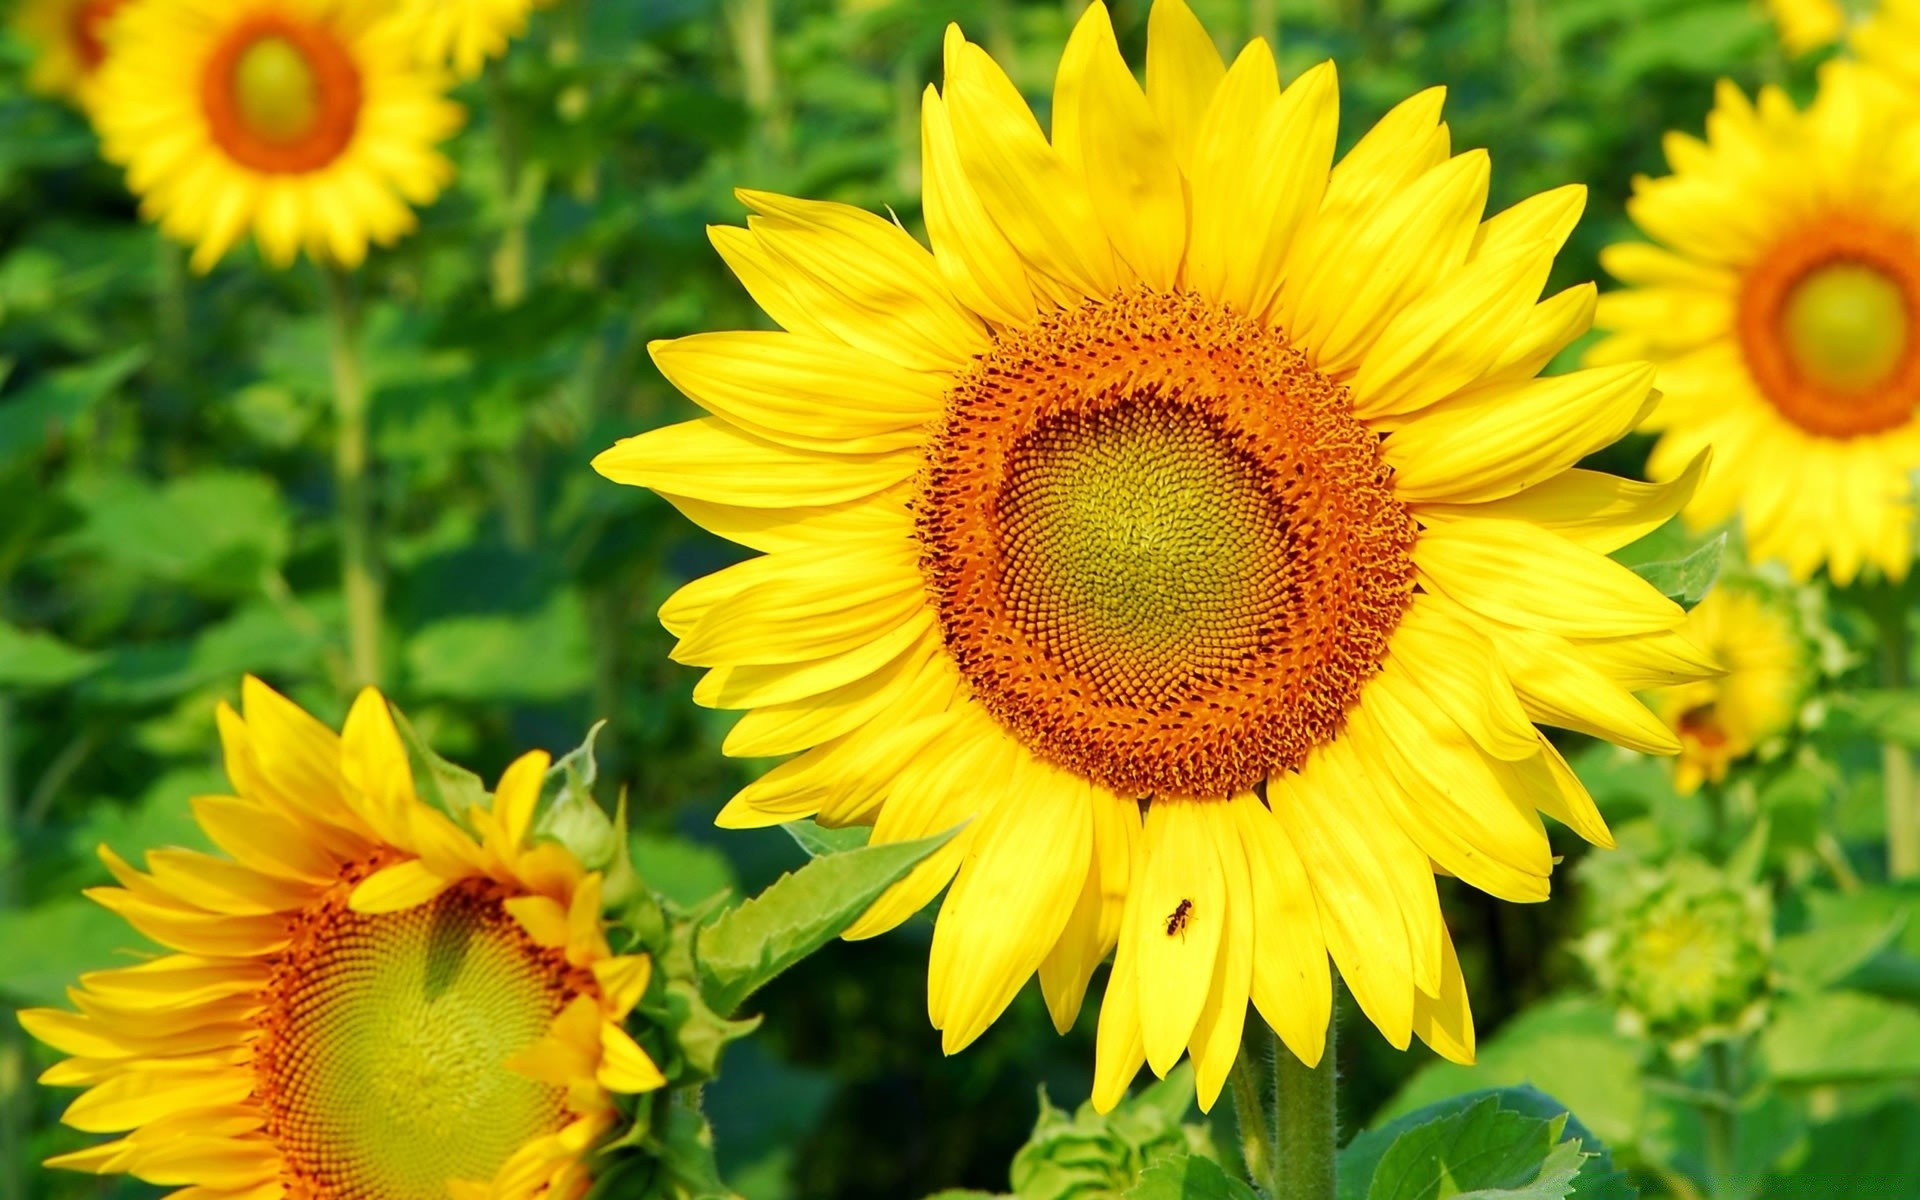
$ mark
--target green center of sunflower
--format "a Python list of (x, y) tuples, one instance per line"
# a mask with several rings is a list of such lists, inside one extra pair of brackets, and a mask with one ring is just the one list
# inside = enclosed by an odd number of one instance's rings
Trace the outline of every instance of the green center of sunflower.
[(1806, 379), (1830, 392), (1864, 392), (1885, 384), (1897, 371), (1908, 350), (1911, 316), (1901, 284), (1876, 268), (1859, 263), (1841, 262), (1812, 271), (1792, 288), (1781, 311), (1782, 332), (1794, 364)]
[(266, 35), (257, 39), (239, 53), (233, 67), (232, 87), (237, 111), (251, 133), (265, 142), (283, 144), (297, 142), (310, 134), (320, 114), (319, 82), (306, 55), (286, 37)]
[(951, 389), (914, 504), (922, 567), (948, 649), (977, 701), (1038, 757), (1130, 796), (1225, 797), (1303, 763), (1310, 751), (1337, 736), (1366, 682), (1375, 674), (1412, 595), (1415, 521), (1395, 496), (1377, 436), (1356, 418), (1347, 389), (1319, 372), (1278, 332), (1189, 294), (1137, 290), (1003, 333)]
[(1057, 415), (1036, 425), (1014, 448), (999, 503), (1005, 539), (1007, 616), (1067, 669), (1134, 703), (1150, 703), (1197, 671), (1214, 674), (1234, 670), (1245, 647), (1257, 643), (1272, 615), (1267, 587), (1286, 572), (1287, 519), (1256, 463), (1229, 445), (1191, 408), (1144, 399), (1082, 419)]
[(535, 946), (507, 912), (493, 886), (475, 880), (405, 913), (353, 914), (339, 896), (305, 915), (273, 983), (255, 1068), (269, 1116), (267, 1132), (315, 1200), (445, 1200), (448, 1180), (489, 1181), (518, 1147), (565, 1125), (563, 1091), (508, 1070), (505, 1061), (543, 1036), (572, 994), (564, 960)]

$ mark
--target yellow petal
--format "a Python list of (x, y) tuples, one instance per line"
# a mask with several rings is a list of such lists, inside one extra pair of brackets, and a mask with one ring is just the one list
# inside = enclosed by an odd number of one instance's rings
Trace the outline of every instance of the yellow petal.
[(1540, 380), (1476, 390), (1466, 402), (1431, 411), (1393, 433), (1383, 444), (1383, 456), (1395, 471), (1395, 489), (1402, 499), (1413, 502), (1490, 500), (1508, 496), (1558, 475), (1593, 450), (1615, 442), (1650, 412), (1658, 397), (1652, 392), (1653, 368), (1641, 362), (1614, 367), (1592, 368)]
[(1422, 1041), (1445, 1059), (1464, 1065), (1472, 1065), (1475, 1055), (1475, 1036), (1468, 994), (1452, 940), (1443, 927), (1442, 931), (1443, 967), (1438, 991), (1432, 995), (1416, 991), (1413, 1031)]
[(1001, 324), (1023, 323), (1034, 315), (1035, 301), (1024, 266), (1013, 246), (992, 221), (964, 170), (945, 103), (932, 85), (926, 87), (922, 101), (922, 212), (937, 263), (953, 294), (979, 314)]
[(1116, 946), (1130, 884), (1133, 861), (1143, 828), (1138, 804), (1096, 787), (1092, 804), (1093, 862), (1069, 923), (1038, 969), (1041, 988), (1056, 1029), (1064, 1035), (1075, 1023), (1094, 969)]
[(506, 845), (500, 849), (511, 850), (523, 846), (530, 830), (544, 780), (551, 763), (551, 756), (543, 751), (532, 751), (517, 758), (504, 772), (495, 789), (492, 810), (501, 827)]
[(1470, 625), (1450, 616), (1444, 609), (1419, 597), (1407, 612), (1393, 638), (1390, 661), (1403, 665), (1406, 679), (1418, 687), (1435, 706), (1491, 756), (1511, 760), (1529, 757), (1537, 751), (1537, 735), (1507, 676), (1500, 671), (1491, 644)]
[(621, 1020), (638, 1002), (651, 979), (652, 961), (648, 955), (638, 954), (600, 959), (592, 964), (591, 970), (600, 988), (604, 1004), (610, 1016)]
[(595, 1079), (609, 1091), (624, 1094), (642, 1093), (664, 1086), (666, 1078), (641, 1047), (618, 1024), (604, 1023), (601, 1030), (601, 1060)]
[(738, 196), (754, 213), (748, 227), (772, 256), (784, 263), (787, 289), (841, 342), (909, 369), (936, 371), (955, 369), (986, 346), (983, 326), (949, 292), (931, 255), (897, 224), (848, 205), (742, 190)]
[(612, 481), (683, 496), (752, 508), (829, 505), (871, 496), (911, 476), (920, 467), (920, 455), (907, 451), (858, 455), (815, 453), (782, 446), (754, 436), (718, 418), (709, 417), (666, 427), (621, 440), (592, 460), (594, 469)]
[(666, 379), (706, 410), (766, 440), (802, 449), (846, 453), (877, 453), (921, 446), (927, 436), (923, 426), (940, 414), (949, 379), (944, 374), (908, 370), (878, 356), (832, 342), (775, 331), (713, 332), (651, 343), (648, 351)]
[(1244, 794), (1231, 801), (1249, 863), (1255, 944), (1249, 995), (1261, 1016), (1299, 1060), (1311, 1068), (1320, 1062), (1331, 1017), (1332, 989), (1327, 949), (1313, 889), (1299, 855), (1280, 822), (1256, 799)]
[(1149, 13), (1146, 55), (1146, 94), (1183, 170), (1191, 161), (1198, 130), (1227, 69), (1207, 31), (1183, 0), (1156, 0)]
[(403, 911), (431, 901), (457, 881), (434, 872), (418, 859), (410, 859), (381, 870), (361, 882), (349, 897), (349, 905), (354, 911), (367, 914), (389, 913)]
[(1423, 522), (1479, 518), (1512, 519), (1539, 525), (1582, 547), (1606, 555), (1652, 532), (1676, 515), (1693, 496), (1711, 460), (1711, 449), (1702, 449), (1678, 477), (1666, 483), (1643, 483), (1589, 470), (1571, 469), (1510, 497), (1478, 504), (1422, 504), (1418, 511)]
[(977, 832), (936, 922), (929, 966), (929, 1009), (934, 1025), (943, 1031), (943, 1051), (952, 1055), (972, 1042), (1000, 1015), (1058, 941), (1090, 871), (1093, 849), (1092, 784), (1023, 756), (1016, 776), (998, 783), (1009, 795), (977, 821)]
[(775, 578), (747, 588), (714, 604), (672, 650), (674, 660), (706, 666), (724, 666), (810, 662), (857, 649), (896, 628), (927, 608), (926, 588), (915, 564), (912, 547), (903, 545), (892, 554), (890, 564), (878, 553), (873, 568), (851, 573), (844, 558), (837, 568), (814, 557), (792, 563)]
[(1524, 521), (1479, 519), (1450, 522), (1426, 530), (1415, 553), (1422, 582), (1461, 606), (1501, 622), (1569, 637), (1602, 638), (1656, 632), (1675, 627), (1686, 617), (1683, 610), (1629, 570), (1610, 559)]
[(1131, 939), (1141, 978), (1140, 1017), (1147, 1058), (1156, 1074), (1164, 1075), (1178, 1061), (1192, 1035), (1206, 1001), (1226, 925), (1227, 888), (1211, 820), (1200, 809), (1219, 800), (1158, 800), (1149, 807), (1144, 833), (1144, 863), (1140, 873), (1139, 902), (1122, 937)]
[(1221, 940), (1208, 993), (1187, 1048), (1194, 1065), (1198, 1104), (1204, 1113), (1211, 1110), (1239, 1053), (1248, 1003), (1255, 950), (1255, 918), (1248, 856), (1233, 806), (1243, 800), (1258, 803), (1249, 795), (1227, 802), (1213, 801), (1198, 807), (1220, 861), (1225, 894)]

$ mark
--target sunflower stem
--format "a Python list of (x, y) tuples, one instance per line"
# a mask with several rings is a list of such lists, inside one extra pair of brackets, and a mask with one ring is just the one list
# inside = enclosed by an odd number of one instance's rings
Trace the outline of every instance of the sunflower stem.
[(368, 396), (359, 349), (359, 316), (351, 280), (343, 270), (328, 267), (327, 277), (331, 326), (331, 364), (336, 414), (335, 477), (339, 511), (342, 589), (348, 624), (350, 685), (356, 687), (380, 684), (382, 587), (374, 559), (372, 498), (369, 480)]
[[(1916, 795), (1914, 766), (1911, 753), (1905, 746), (1888, 740), (1882, 748), (1884, 798), (1888, 847), (1888, 875), (1896, 880), (1920, 877), (1920, 796)], [(1890, 585), (1876, 611), (1880, 624), (1883, 684), (1890, 689), (1906, 689), (1910, 684), (1909, 657), (1911, 652), (1904, 589)]]
[(1696, 1106), (1704, 1126), (1708, 1172), (1709, 1195), (1718, 1198), (1736, 1195), (1736, 1119), (1735, 1070), (1731, 1049), (1725, 1041), (1714, 1041), (1703, 1048), (1712, 1093), (1717, 1101)]
[(1309, 1068), (1285, 1049), (1276, 1056), (1276, 1125), (1277, 1169), (1271, 1194), (1275, 1200), (1334, 1200), (1336, 1189), (1337, 1099), (1336, 1020), (1330, 1020), (1325, 1048), (1318, 1067)]
[(1275, 1194), (1276, 1183), (1277, 1149), (1274, 1142), (1276, 1127), (1269, 1100), (1276, 1095), (1276, 1045), (1272, 1033), (1258, 1015), (1250, 1015), (1243, 1029), (1241, 1050), (1230, 1071), (1228, 1080), (1239, 1137), (1241, 1156), (1248, 1181), (1268, 1197)]

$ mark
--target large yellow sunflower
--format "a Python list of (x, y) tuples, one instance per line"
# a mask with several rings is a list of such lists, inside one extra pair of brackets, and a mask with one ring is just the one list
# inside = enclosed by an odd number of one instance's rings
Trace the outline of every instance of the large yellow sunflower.
[(1866, 568), (1902, 578), (1912, 557), (1912, 473), (1920, 458), (1920, 213), (1910, 201), (1920, 177), (1920, 128), (1897, 89), (1849, 62), (1823, 68), (1819, 97), (1804, 113), (1775, 88), (1762, 91), (1757, 105), (1723, 81), (1704, 141), (1677, 133), (1667, 136), (1673, 176), (1637, 180), (1628, 211), (1657, 245), (1630, 243), (1609, 247), (1601, 261), (1629, 288), (1601, 297), (1597, 323), (1615, 335), (1594, 348), (1589, 362), (1654, 357), (1665, 398), (1647, 423), (1663, 433), (1648, 466), (1656, 478), (1674, 478), (1709, 443), (1719, 464), (1691, 501), (1686, 514), (1699, 527), (1741, 514), (1752, 558), (1781, 561), (1801, 580), (1825, 564), (1832, 579), (1844, 585)]
[(611, 954), (600, 921), (600, 882), (557, 844), (528, 838), (548, 756), (532, 752), (507, 769), (490, 808), (467, 811), (464, 827), (417, 799), (404, 750), (383, 698), (365, 691), (338, 736), (258, 681), (246, 681), (244, 718), (223, 706), (218, 715), (235, 796), (197, 799), (198, 822), (230, 858), (183, 850), (152, 851), (144, 874), (102, 850), (121, 886), (90, 893), (144, 934), (179, 953), (84, 977), (70, 996), (78, 1012), (44, 1009), (20, 1014), (33, 1036), (73, 1057), (48, 1070), (44, 1083), (87, 1087), (63, 1118), (77, 1129), (126, 1137), (51, 1160), (52, 1165), (185, 1187), (180, 1200), (444, 1200), (567, 1200), (591, 1183), (585, 1153), (614, 1120), (612, 1095), (658, 1088), (664, 1079), (621, 1024), (650, 979), (649, 958)]
[(304, 249), (314, 259), (351, 267), (363, 261), (370, 243), (388, 245), (415, 227), (412, 205), (430, 204), (451, 177), (452, 166), (434, 147), (461, 124), (461, 110), (444, 96), (444, 74), (420, 64), (407, 28), (390, 20), (385, 0), (142, 0), (111, 27), (111, 56), (99, 76), (94, 114), (107, 158), (127, 167), (129, 185), (142, 199), (142, 210), (170, 235), (195, 246), (194, 268), (206, 271), (250, 231), (270, 263), (285, 267)]
[(126, 0), (20, 0), (9, 22), (35, 53), (27, 80), (29, 87), (42, 94), (64, 98), (85, 109), (91, 105), (99, 70), (106, 59), (106, 30)]
[(1675, 766), (1675, 787), (1683, 793), (1693, 792), (1704, 782), (1722, 783), (1730, 765), (1786, 732), (1792, 725), (1811, 670), (1808, 647), (1796, 628), (1795, 614), (1781, 598), (1771, 596), (1753, 586), (1722, 583), (1690, 612), (1682, 633), (1717, 659), (1727, 672), (1722, 676), (1662, 689), (1653, 695), (1653, 706), (1674, 729), (1683, 747)]
[(1281, 88), (1268, 45), (1253, 41), (1228, 70), (1183, 2), (1152, 8), (1144, 92), (1119, 54), (1104, 6), (1093, 4), (1069, 41), (1056, 83), (1050, 139), (991, 57), (950, 28), (944, 87), (922, 103), (927, 251), (895, 222), (845, 206), (748, 192), (748, 228), (715, 228), (714, 244), (782, 331), (701, 334), (652, 346), (663, 373), (713, 415), (622, 441), (595, 461), (608, 478), (657, 489), (704, 527), (766, 554), (687, 585), (661, 610), (682, 661), (711, 668), (694, 694), (705, 705), (749, 709), (724, 744), (735, 755), (799, 754), (735, 796), (721, 824), (868, 823), (880, 843), (966, 826), (849, 931), (867, 937), (897, 924), (949, 886), (930, 953), (929, 1008), (950, 1052), (976, 1039), (1036, 970), (1057, 1025), (1073, 1022), (1094, 967), (1118, 947), (1100, 1022), (1096, 1102), (1113, 1105), (1143, 1060), (1163, 1074), (1189, 1049), (1208, 1105), (1234, 1059), (1249, 998), (1303, 1062), (1321, 1057), (1330, 1008), (1329, 952), (1364, 1010), (1396, 1046), (1417, 1035), (1456, 1060), (1473, 1053), (1468, 1001), (1435, 895), (1434, 865), (1508, 900), (1543, 900), (1553, 859), (1541, 810), (1601, 843), (1609, 837), (1590, 799), (1533, 722), (1583, 729), (1653, 752), (1678, 749), (1672, 734), (1628, 690), (1698, 675), (1706, 664), (1676, 633), (1683, 612), (1606, 555), (1672, 514), (1697, 478), (1657, 487), (1568, 468), (1637, 424), (1650, 406), (1651, 368), (1635, 365), (1532, 378), (1591, 318), (1591, 285), (1535, 302), (1585, 194), (1563, 187), (1482, 222), (1490, 168), (1485, 152), (1451, 155), (1437, 88), (1400, 104), (1332, 168), (1338, 89), (1329, 63)]
[(531, 13), (543, 0), (400, 0), (395, 17), (408, 24), (422, 60), (436, 67), (453, 69), (462, 79), (479, 75), (487, 61), (504, 54), (511, 40), (524, 34)]

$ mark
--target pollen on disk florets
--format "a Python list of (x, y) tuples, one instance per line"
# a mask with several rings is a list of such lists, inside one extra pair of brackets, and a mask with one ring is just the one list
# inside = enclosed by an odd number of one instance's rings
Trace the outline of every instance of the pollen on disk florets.
[(1317, 371), (1282, 334), (1192, 294), (1140, 290), (1066, 311), (1004, 334), (954, 384), (915, 497), (923, 567), (949, 649), (980, 702), (1040, 756), (1131, 795), (1226, 796), (1303, 762), (1311, 749), (1332, 739), (1380, 662), (1412, 595), (1415, 521), (1395, 497), (1378, 438), (1355, 417), (1347, 389)]

